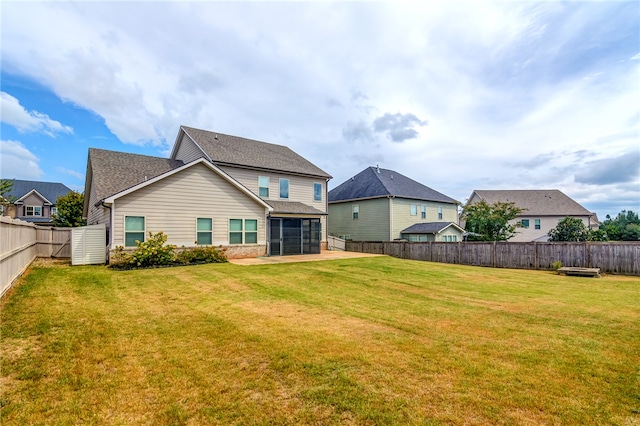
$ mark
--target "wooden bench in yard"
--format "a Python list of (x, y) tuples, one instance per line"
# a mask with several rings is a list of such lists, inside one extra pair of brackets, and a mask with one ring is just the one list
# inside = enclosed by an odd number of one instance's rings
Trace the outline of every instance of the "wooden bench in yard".
[(572, 267), (562, 267), (557, 270), (558, 274), (570, 276), (577, 276), (594, 277), (601, 278), (600, 272), (600, 268), (594, 268)]

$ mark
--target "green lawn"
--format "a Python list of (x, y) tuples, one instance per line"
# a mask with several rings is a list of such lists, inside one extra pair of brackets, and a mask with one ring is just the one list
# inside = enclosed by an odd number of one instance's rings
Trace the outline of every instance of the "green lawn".
[(548, 272), (478, 268), (377, 257), (358, 259), (251, 266), (224, 264), (132, 271), (114, 271), (102, 266), (73, 267), (40, 261), (1, 302), (1, 368), (0, 425), (181, 424), (276, 424), (436, 425), (441, 424), (640, 424), (640, 278), (608, 275), (600, 279), (559, 276)]

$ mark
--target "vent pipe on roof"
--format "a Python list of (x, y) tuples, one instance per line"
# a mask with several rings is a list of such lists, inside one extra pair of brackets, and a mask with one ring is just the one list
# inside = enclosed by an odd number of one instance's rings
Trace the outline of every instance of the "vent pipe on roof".
[(218, 136), (216, 133), (214, 138), (216, 139), (214, 140), (218, 140)]
[(380, 171), (379, 165), (376, 165), (376, 170), (379, 175)]

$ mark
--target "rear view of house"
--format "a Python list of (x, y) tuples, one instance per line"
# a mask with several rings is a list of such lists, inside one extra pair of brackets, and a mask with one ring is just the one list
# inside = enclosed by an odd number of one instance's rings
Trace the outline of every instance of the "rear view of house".
[(461, 241), (462, 229), (457, 224), (457, 201), (443, 194), (392, 170), (382, 169), (378, 167), (369, 167), (329, 192), (329, 234), (342, 238), (361, 241), (389, 241), (397, 239), (405, 239), (411, 241), (441, 241), (448, 242)]
[(166, 232), (169, 244), (188, 247), (201, 244), (227, 247), (229, 257), (318, 253), (326, 243), (327, 181), (332, 177), (287, 147), (183, 126), (179, 130), (170, 158), (164, 158), (95, 149), (89, 150), (85, 191), (85, 213), (89, 224), (104, 223), (109, 231), (108, 245), (110, 249), (120, 246), (135, 248), (135, 240), (143, 241), (148, 232)]
[(472, 204), (483, 200), (489, 204), (493, 204), (497, 202), (514, 202), (515, 206), (524, 210), (511, 223), (520, 225), (516, 230), (516, 235), (508, 241), (513, 242), (547, 241), (549, 231), (557, 226), (559, 221), (568, 216), (581, 219), (589, 229), (600, 227), (596, 215), (557, 189), (549, 190), (474, 190), (466, 204)]

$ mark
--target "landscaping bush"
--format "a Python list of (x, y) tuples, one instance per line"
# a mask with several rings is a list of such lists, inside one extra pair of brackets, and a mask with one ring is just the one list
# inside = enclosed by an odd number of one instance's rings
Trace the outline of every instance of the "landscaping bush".
[(143, 242), (136, 241), (137, 248), (129, 253), (121, 246), (116, 247), (110, 258), (110, 267), (117, 269), (125, 269), (140, 268), (175, 265), (175, 266), (192, 264), (197, 263), (222, 263), (227, 262), (226, 249), (219, 249), (212, 246), (198, 246), (194, 248), (186, 248), (183, 246), (180, 251), (176, 253), (176, 246), (171, 244), (165, 245), (168, 236), (161, 231), (155, 234), (149, 231), (149, 236), (147, 240)]
[(199, 246), (192, 248), (185, 248), (184, 245), (180, 252), (176, 256), (176, 261), (182, 264), (199, 263), (223, 263), (227, 262), (226, 249), (218, 249), (212, 246)]
[(563, 265), (561, 261), (553, 261), (551, 267), (552, 265), (553, 270), (557, 272), (559, 269), (563, 267)]

